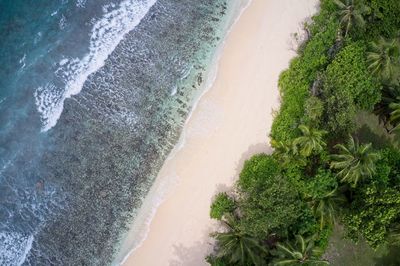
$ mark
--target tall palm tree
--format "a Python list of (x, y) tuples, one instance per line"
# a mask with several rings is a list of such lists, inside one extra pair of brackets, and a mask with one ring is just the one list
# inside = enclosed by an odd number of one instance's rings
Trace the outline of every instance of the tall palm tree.
[(248, 265), (248, 263), (252, 263), (254, 265), (262, 265), (262, 260), (260, 255), (269, 253), (268, 252), (265, 247), (261, 245), (259, 240), (245, 233), (238, 227), (236, 218), (230, 214), (226, 214), (224, 218), (223, 222), (227, 230), (226, 232), (218, 232), (213, 234), (218, 243), (218, 249), (215, 257), (221, 258), (225, 258), (233, 264), (244, 265)]
[(323, 141), (323, 137), (326, 133), (326, 131), (313, 129), (304, 125), (300, 125), (298, 128), (301, 130), (302, 134), (303, 135), (297, 138), (293, 141), (293, 144), (300, 147), (300, 154), (305, 157), (311, 156), (310, 155), (314, 152), (321, 152), (327, 144)]
[(314, 237), (306, 239), (299, 235), (297, 235), (296, 238), (295, 246), (292, 246), (289, 242), (285, 245), (278, 243), (277, 246), (277, 252), (278, 258), (274, 261), (272, 265), (276, 266), (285, 265), (329, 265), (328, 261), (318, 259), (322, 254), (322, 250), (314, 246)]
[(335, 218), (338, 212), (339, 205), (345, 202), (343, 195), (338, 192), (337, 188), (332, 189), (334, 190), (328, 192), (321, 197), (312, 197), (308, 200), (312, 208), (314, 215), (319, 218), (320, 222), (320, 229), (322, 230), (325, 225), (330, 225), (335, 223)]
[(368, 67), (371, 72), (379, 77), (383, 82), (391, 84), (397, 84), (400, 74), (400, 43), (398, 39), (387, 40), (382, 37), (377, 41), (371, 43), (369, 51), (367, 53), (367, 61), (369, 65)]
[(365, 21), (363, 15), (367, 10), (367, 8), (361, 1), (357, 0), (333, 0), (339, 10), (336, 13), (339, 18), (340, 22), (341, 29), (344, 33), (344, 37), (347, 37), (348, 33), (354, 28), (365, 29)]
[(339, 144), (334, 146), (339, 150), (339, 154), (331, 155), (331, 167), (340, 170), (337, 175), (341, 178), (341, 182), (347, 182), (352, 183), (353, 187), (357, 185), (358, 182), (361, 178), (370, 177), (376, 172), (375, 163), (379, 158), (379, 154), (372, 151), (372, 146), (370, 143), (365, 145), (361, 145), (350, 136), (347, 145)]

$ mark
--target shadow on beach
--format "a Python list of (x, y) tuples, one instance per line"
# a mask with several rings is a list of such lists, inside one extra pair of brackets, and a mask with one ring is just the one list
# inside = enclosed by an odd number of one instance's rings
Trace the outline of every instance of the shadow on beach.
[(207, 231), (202, 235), (204, 235), (202, 241), (196, 241), (193, 245), (188, 247), (181, 244), (174, 245), (174, 259), (169, 261), (168, 265), (173, 266), (191, 265), (192, 266), (208, 265), (206, 262), (205, 257), (212, 252), (213, 244), (213, 240), (209, 237), (211, 230), (212, 232), (212, 227), (209, 227)]

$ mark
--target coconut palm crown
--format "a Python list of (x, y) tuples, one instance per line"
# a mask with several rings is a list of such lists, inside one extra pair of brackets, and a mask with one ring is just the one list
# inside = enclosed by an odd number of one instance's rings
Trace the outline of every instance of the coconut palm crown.
[(369, 10), (367, 8), (361, 1), (355, 0), (334, 0), (334, 2), (338, 8), (337, 15), (339, 17), (341, 29), (344, 33), (344, 37), (347, 37), (349, 32), (354, 28), (363, 29), (365, 28), (365, 21), (363, 15), (365, 13)]
[(323, 141), (323, 137), (326, 133), (326, 131), (316, 129), (308, 127), (304, 125), (301, 125), (297, 128), (299, 128), (303, 135), (297, 138), (293, 141), (293, 145), (297, 146), (299, 147), (299, 151), (302, 156), (306, 157), (310, 156), (313, 152), (321, 152), (327, 144)]
[(373, 73), (371, 74), (377, 75), (384, 83), (391, 84), (398, 84), (399, 79), (400, 75), (400, 43), (398, 39), (388, 40), (382, 37), (379, 40), (370, 44), (370, 48), (367, 54), (368, 69)]
[(317, 259), (321, 256), (322, 250), (314, 246), (314, 237), (309, 238), (305, 239), (301, 236), (297, 234), (295, 244), (293, 247), (290, 243), (283, 244), (277, 243), (277, 252), (278, 258), (271, 264), (275, 266), (286, 265), (329, 265), (328, 261)]
[(241, 230), (237, 224), (238, 222), (236, 218), (232, 214), (228, 214), (223, 217), (223, 222), (227, 230), (226, 232), (220, 232), (212, 234), (218, 243), (218, 248), (216, 256), (220, 258), (226, 258), (231, 263), (237, 265), (249, 265), (249, 263), (256, 266), (262, 264), (262, 260), (259, 254), (268, 254), (266, 248), (260, 244), (259, 240), (247, 234)]
[(345, 202), (345, 199), (342, 194), (338, 192), (337, 187), (332, 190), (326, 193), (320, 197), (309, 197), (308, 201), (312, 209), (315, 216), (319, 219), (320, 225), (320, 231), (327, 225), (332, 225), (335, 223), (338, 212), (339, 206)]
[(332, 168), (340, 170), (337, 175), (341, 178), (341, 182), (346, 182), (350, 183), (355, 187), (360, 179), (372, 176), (376, 172), (375, 163), (380, 157), (378, 153), (372, 151), (372, 144), (361, 145), (350, 136), (347, 145), (339, 144), (334, 146), (339, 150), (339, 154), (331, 155), (331, 166)]

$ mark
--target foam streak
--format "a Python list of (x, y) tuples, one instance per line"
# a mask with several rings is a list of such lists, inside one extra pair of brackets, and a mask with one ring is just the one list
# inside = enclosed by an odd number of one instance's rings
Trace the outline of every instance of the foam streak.
[(143, 1), (133, 0), (125, 0), (115, 9), (104, 14), (103, 17), (95, 22), (91, 31), (89, 51), (86, 55), (81, 58), (69, 58), (67, 64), (65, 58), (59, 63), (65, 83), (65, 88), (56, 88), (50, 83), (36, 89), (34, 94), (38, 111), (41, 115), (42, 125), (42, 132), (50, 129), (55, 126), (62, 112), (65, 99), (77, 94), (81, 91), (84, 84), (88, 77), (104, 66), (105, 61), (114, 50), (127, 33), (128, 33), (136, 27), (154, 4), (157, 0), (147, 0)]

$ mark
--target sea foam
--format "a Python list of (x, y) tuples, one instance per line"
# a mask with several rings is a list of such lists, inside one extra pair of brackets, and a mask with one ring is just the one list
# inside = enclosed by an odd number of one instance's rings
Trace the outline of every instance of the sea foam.
[(25, 236), (18, 233), (8, 232), (0, 232), (0, 265), (22, 265), (24, 262), (29, 252), (32, 247), (33, 240), (33, 236), (29, 235)]
[(37, 109), (41, 115), (42, 131), (46, 131), (55, 126), (62, 112), (65, 99), (77, 94), (80, 92), (87, 78), (102, 67), (108, 57), (118, 45), (125, 35), (136, 27), (154, 4), (157, 0), (148, 0), (144, 1), (132, 0), (125, 0), (120, 3), (118, 7), (105, 13), (101, 19), (95, 21), (91, 31), (90, 37), (89, 52), (81, 58), (70, 58), (61, 60), (59, 64), (61, 67), (56, 72), (63, 77), (65, 84), (64, 88), (57, 88), (54, 84), (49, 83), (36, 89), (34, 93)]

